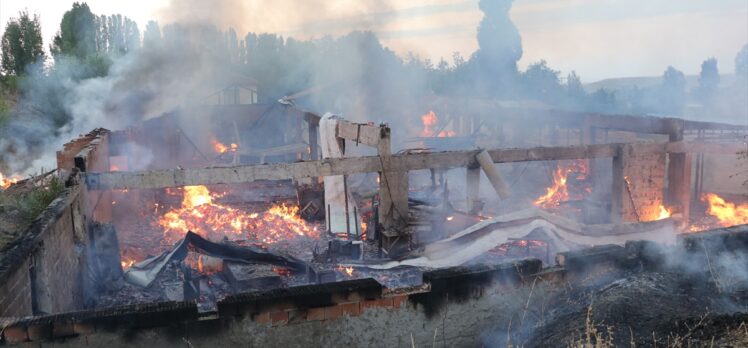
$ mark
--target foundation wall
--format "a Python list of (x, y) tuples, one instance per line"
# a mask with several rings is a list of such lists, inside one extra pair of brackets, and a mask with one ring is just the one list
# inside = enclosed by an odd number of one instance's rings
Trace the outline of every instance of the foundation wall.
[(708, 261), (703, 257), (704, 249), (711, 255), (748, 249), (748, 226), (743, 225), (694, 235), (681, 236), (674, 250), (665, 249), (651, 242), (628, 242), (625, 247), (610, 245), (559, 254), (556, 266), (544, 269), (539, 260), (526, 260), (511, 264), (471, 266), (437, 270), (423, 273), (424, 286), (394, 293), (383, 288), (371, 278), (235, 295), (218, 302), (218, 312), (199, 314), (195, 303), (185, 302), (154, 303), (93, 311), (65, 313), (52, 316), (0, 321), (3, 341), (8, 344), (29, 343), (39, 347), (103, 347), (156, 346), (160, 347), (209, 346), (267, 346), (290, 347), (324, 346), (337, 347), (366, 346), (379, 347), (408, 346), (484, 346), (489, 342), (496, 342), (511, 324), (522, 320), (528, 298), (542, 298), (546, 292), (561, 291), (569, 284), (591, 277), (614, 277), (622, 271), (629, 272), (655, 270), (662, 265), (666, 252), (695, 253), (690, 258), (706, 266)]

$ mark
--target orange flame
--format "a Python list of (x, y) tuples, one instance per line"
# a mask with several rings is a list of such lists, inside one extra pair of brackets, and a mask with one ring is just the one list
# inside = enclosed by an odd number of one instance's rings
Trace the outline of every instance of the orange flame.
[(219, 154), (223, 154), (230, 151), (233, 152), (237, 151), (238, 147), (238, 144), (234, 143), (232, 143), (228, 146), (221, 143), (218, 140), (214, 139), (212, 141), (214, 150)]
[(662, 205), (660, 205), (659, 208), (659, 214), (656, 220), (660, 220), (668, 218), (672, 216), (672, 211), (669, 209)]
[(6, 189), (21, 180), (21, 177), (17, 175), (12, 175), (8, 177), (5, 177), (1, 172), (0, 174), (0, 189)]
[(553, 174), (553, 181), (552, 185), (546, 188), (546, 193), (535, 200), (534, 205), (547, 209), (553, 209), (558, 207), (561, 202), (568, 201), (570, 196), (567, 184), (568, 178), (570, 174), (575, 173), (580, 180), (586, 178), (588, 171), (586, 161), (578, 160), (580, 161), (574, 161), (572, 164), (565, 166), (558, 165)]
[(121, 261), (121, 265), (124, 270), (128, 269), (136, 262), (135, 260), (127, 259)]
[(728, 202), (721, 197), (713, 193), (709, 193), (702, 195), (701, 199), (709, 204), (706, 213), (714, 217), (719, 221), (719, 225), (723, 227), (727, 227), (744, 224), (748, 224), (748, 204), (743, 204), (737, 205), (734, 203)]
[(439, 124), (439, 120), (434, 111), (429, 111), (429, 113), (421, 116), (422, 123), (423, 125), (423, 129), (420, 134), (421, 137), (432, 137), (436, 135), (438, 137), (453, 137), (457, 134), (452, 131), (441, 131), (437, 135), (434, 129)]
[(226, 237), (233, 239), (252, 239), (265, 243), (272, 243), (301, 236), (318, 237), (318, 233), (315, 227), (309, 226), (298, 214), (298, 206), (275, 205), (263, 213), (249, 213), (214, 202), (214, 198), (219, 198), (223, 195), (212, 193), (206, 186), (186, 186), (183, 190), (183, 198), (181, 207), (170, 210), (158, 219), (158, 224), (165, 229), (165, 239), (171, 243), (181, 239), (189, 230), (206, 238), (216, 240)]
[(352, 267), (348, 267), (338, 266), (337, 270), (342, 273), (348, 277), (352, 277), (353, 276), (354, 268)]

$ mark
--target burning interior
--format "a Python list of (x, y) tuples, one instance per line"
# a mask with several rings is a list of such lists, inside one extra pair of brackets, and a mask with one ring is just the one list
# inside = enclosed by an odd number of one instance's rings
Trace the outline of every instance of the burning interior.
[[(484, 277), (528, 285), (526, 278), (574, 271), (580, 256), (599, 255), (600, 246), (618, 247), (633, 242), (671, 245), (703, 231), (748, 224), (748, 202), (732, 193), (737, 181), (721, 174), (744, 148), (745, 127), (665, 118), (504, 109), (501, 123), (489, 117), (496, 109), (456, 110), (435, 107), (420, 117), (423, 128), (412, 132), (370, 123), (355, 123), (330, 114), (322, 116), (280, 103), (272, 105), (212, 106), (166, 114), (121, 131), (96, 130), (69, 143), (59, 152), (57, 173), (69, 187), (29, 239), (11, 252), (15, 259), (5, 259), (3, 297), (17, 302), (4, 304), (2, 317), (43, 316), (83, 310), (93, 313), (118, 308), (125, 312), (154, 311), (196, 310), (185, 317), (217, 318), (245, 311), (258, 323), (288, 324), (301, 309), (307, 321), (315, 316), (314, 308), (323, 308), (320, 320), (333, 320), (337, 313), (356, 317), (369, 305), (397, 309), (406, 300), (425, 305), (426, 315), (449, 279), (484, 282)], [(4, 338), (9, 341), (33, 340), (32, 323), (12, 319)], [(347, 298), (341, 302), (319, 294), (298, 299), (308, 289)], [(12, 177), (0, 178), (4, 189), (25, 183)], [(21, 273), (17, 264), (30, 256), (36, 261)], [(530, 130), (524, 123), (529, 116), (544, 125)], [(30, 287), (30, 299), (12, 295)], [(289, 307), (273, 307), (284, 299), (294, 299)], [(58, 286), (61, 292), (52, 294), (39, 289)], [(72, 316), (70, 323), (86, 322), (85, 316)], [(591, 263), (605, 266), (611, 259), (605, 258)], [(74, 324), (68, 336), (79, 334)], [(157, 307), (167, 302), (177, 307)]]

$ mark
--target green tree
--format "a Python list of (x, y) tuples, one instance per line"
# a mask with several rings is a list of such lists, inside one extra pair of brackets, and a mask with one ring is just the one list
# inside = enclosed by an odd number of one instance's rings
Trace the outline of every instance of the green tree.
[(568, 96), (574, 99), (581, 99), (585, 97), (586, 93), (580, 78), (575, 71), (573, 71), (567, 75), (566, 84), (566, 91)]
[(748, 44), (745, 44), (735, 57), (735, 71), (736, 77), (738, 82), (744, 84), (748, 84)]
[(698, 96), (702, 100), (704, 104), (710, 104), (713, 100), (717, 93), (720, 81), (720, 76), (718, 70), (717, 62), (716, 58), (710, 58), (703, 62), (701, 66), (701, 70), (699, 78)]
[(27, 11), (21, 11), (18, 18), (11, 18), (8, 23), (1, 42), (2, 52), (2, 69), (6, 74), (19, 76), (23, 74), (26, 67), (31, 64), (43, 59), (44, 55), (40, 21), (36, 14), (31, 18)]
[(549, 68), (545, 59), (527, 66), (529, 67), (521, 75), (522, 81), (526, 94), (543, 101), (550, 102), (556, 102), (561, 95), (563, 89), (560, 83), (559, 76), (560, 72)]
[(671, 66), (669, 66), (663, 75), (662, 82), (660, 89), (660, 112), (673, 115), (679, 115), (682, 113), (685, 102), (686, 92), (686, 82), (685, 75), (680, 71)]
[(162, 39), (161, 30), (157, 22), (153, 21), (149, 21), (146, 26), (143, 35), (143, 47), (151, 49), (158, 47), (161, 43)]
[(67, 11), (64, 15), (60, 24), (60, 29), (53, 39), (50, 49), (53, 55), (64, 55), (78, 58), (82, 60), (89, 59), (97, 54), (97, 40), (99, 37), (97, 29), (97, 19), (86, 3), (81, 3), (75, 2), (71, 10)]

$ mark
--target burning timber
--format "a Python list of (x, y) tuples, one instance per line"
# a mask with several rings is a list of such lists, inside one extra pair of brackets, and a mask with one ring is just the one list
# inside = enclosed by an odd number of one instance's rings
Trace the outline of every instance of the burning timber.
[[(425, 128), (406, 142), (416, 147), (395, 152), (390, 126), (351, 122), (329, 114), (322, 117), (293, 107), (252, 106), (213, 110), (211, 126), (192, 134), (180, 125), (197, 120), (190, 112), (168, 114), (123, 131), (97, 130), (69, 143), (58, 154), (58, 175), (68, 186), (22, 237), (0, 252), (0, 320), (3, 343), (52, 342), (56, 345), (143, 345), (142, 336), (161, 346), (221, 344), (284, 345), (426, 345), (441, 341), (445, 346), (506, 345), (544, 346), (575, 342), (591, 327), (617, 343), (660, 344), (670, 336), (698, 344), (719, 336), (727, 340), (736, 334), (735, 320), (741, 320), (748, 280), (733, 267), (744, 263), (748, 237), (745, 197), (730, 195), (718, 173), (710, 173), (698, 157), (731, 157), (747, 148), (740, 138), (711, 140), (703, 134), (719, 128), (743, 134), (743, 127), (647, 117), (556, 113), (538, 133), (548, 137), (529, 147), (523, 139), (491, 144), (517, 124), (493, 125), (491, 119), (438, 123), (439, 109), (421, 117)], [(273, 144), (252, 142), (273, 132)], [(630, 143), (631, 135), (648, 140)], [(455, 150), (456, 141), (469, 147)]]

